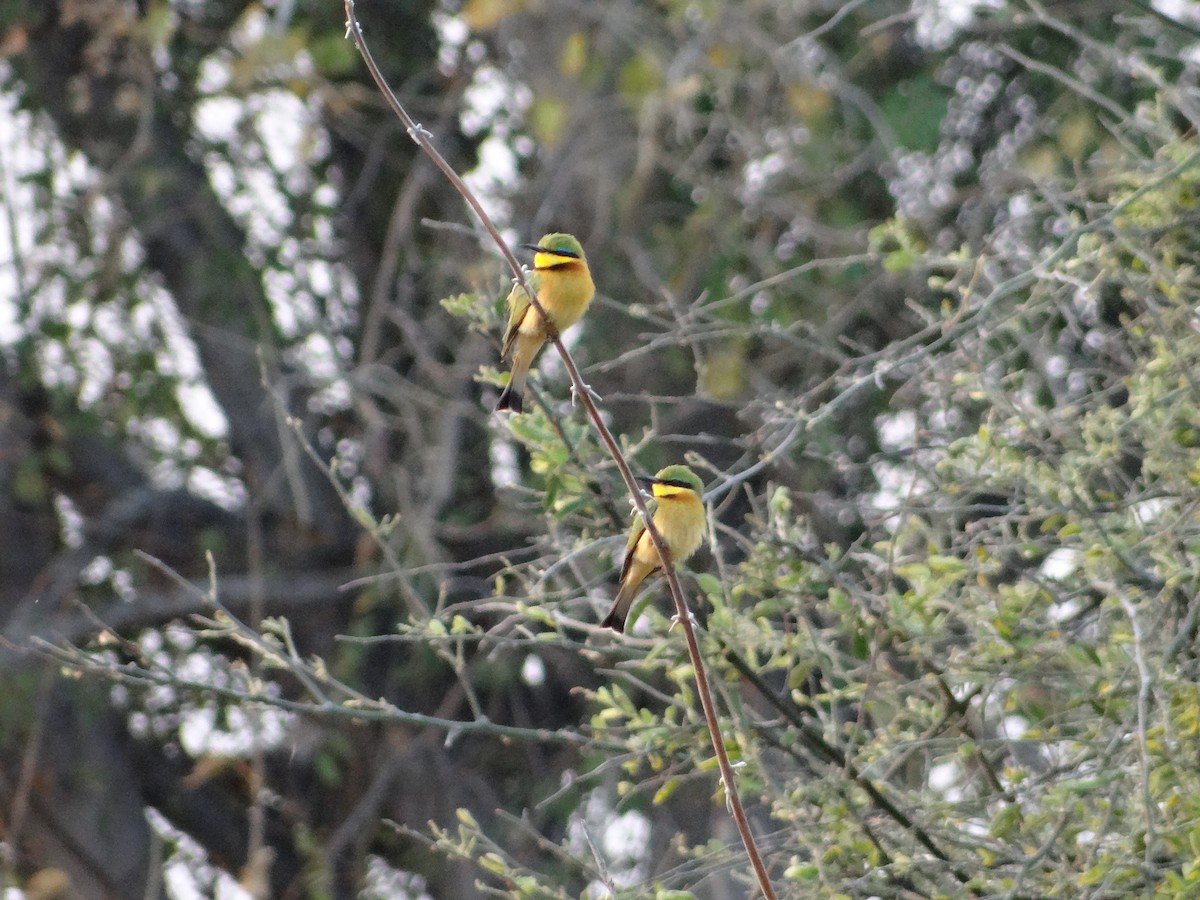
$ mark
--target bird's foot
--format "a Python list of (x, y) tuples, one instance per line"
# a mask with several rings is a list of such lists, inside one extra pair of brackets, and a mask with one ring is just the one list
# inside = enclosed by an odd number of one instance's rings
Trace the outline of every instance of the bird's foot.
[[(597, 403), (602, 403), (602, 397), (587, 384), (583, 384), (583, 388), (593, 401)], [(575, 385), (572, 383), (571, 390), (572, 407), (578, 404), (578, 393)]]
[[(670, 626), (669, 624), (668, 633), (674, 630), (675, 627), (680, 624), (680, 616), (676, 614), (671, 617)], [(700, 627), (698, 621), (693, 613), (689, 611), (688, 616), (689, 619), (694, 628)]]

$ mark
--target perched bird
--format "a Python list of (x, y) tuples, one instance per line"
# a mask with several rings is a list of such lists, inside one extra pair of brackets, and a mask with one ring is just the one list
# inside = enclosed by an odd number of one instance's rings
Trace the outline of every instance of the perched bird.
[(529, 368), (541, 347), (554, 334), (560, 333), (579, 320), (592, 300), (595, 289), (582, 247), (576, 237), (563, 233), (551, 233), (543, 236), (536, 245), (521, 245), (534, 251), (533, 270), (527, 280), (549, 319), (548, 323), (539, 315), (520, 285), (514, 285), (507, 299), (509, 317), (504, 335), (502, 356), (512, 356), (513, 364), (509, 383), (499, 397), (495, 410), (523, 411), (522, 396)]
[[(652, 478), (637, 479), (650, 487), (653, 499), (648, 505), (655, 528), (664, 542), (673, 565), (680, 564), (694, 553), (702, 541), (705, 523), (705, 511), (701, 498), (703, 486), (698, 476), (686, 465), (672, 465), (661, 470)], [(600, 625), (623, 633), (627, 616), (640, 586), (645, 578), (661, 568), (661, 561), (639, 514), (635, 512), (621, 574), (621, 585), (611, 610)]]

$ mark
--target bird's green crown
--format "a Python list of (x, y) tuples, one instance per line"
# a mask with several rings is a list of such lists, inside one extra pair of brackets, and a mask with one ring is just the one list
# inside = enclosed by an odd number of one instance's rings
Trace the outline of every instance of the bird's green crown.
[(573, 235), (566, 233), (550, 233), (541, 237), (535, 248), (542, 252), (582, 259), (585, 255), (581, 244)]
[(661, 483), (669, 483), (679, 487), (687, 487), (699, 496), (703, 494), (703, 484), (701, 480), (688, 466), (679, 464), (666, 467), (656, 473), (655, 480)]

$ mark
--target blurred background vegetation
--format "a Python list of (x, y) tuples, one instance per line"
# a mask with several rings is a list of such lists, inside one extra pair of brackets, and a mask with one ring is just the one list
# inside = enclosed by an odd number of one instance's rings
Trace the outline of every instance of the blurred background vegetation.
[[(364, 0), (357, 11), (370, 47), (397, 94), (516, 242), (569, 230), (586, 246), (600, 295), (568, 342), (637, 471), (687, 460), (709, 485), (710, 536), (685, 577), (755, 830), (781, 897), (1194, 897), (1200, 889), (1200, 599), (1200, 287), (1197, 283), (1200, 8), (1187, 2), (932, 2)], [(626, 640), (595, 628), (611, 596), (630, 503), (550, 352), (544, 355), (531, 414), (493, 417), (504, 268), (459, 197), (405, 135), (365, 73), (336, 0), (19, 0), (0, 6), (0, 667), (0, 884), (28, 897), (730, 897), (750, 894), (749, 870), (725, 808), (681, 640), (660, 587)]]

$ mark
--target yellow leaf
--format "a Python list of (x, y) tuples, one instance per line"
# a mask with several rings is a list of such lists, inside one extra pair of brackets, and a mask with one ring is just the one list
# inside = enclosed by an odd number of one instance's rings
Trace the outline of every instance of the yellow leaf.
[(1094, 140), (1097, 131), (1094, 119), (1091, 115), (1077, 114), (1068, 119), (1059, 126), (1058, 133), (1058, 142), (1065, 156), (1072, 159), (1081, 159)]
[(538, 98), (532, 104), (529, 113), (529, 118), (534, 132), (543, 145), (551, 147), (559, 142), (569, 120), (569, 111), (565, 103), (555, 98)]
[(472, 32), (480, 32), (492, 29), (505, 19), (522, 11), (528, 7), (528, 0), (467, 0), (462, 13), (463, 18)]
[(732, 400), (744, 392), (747, 386), (745, 352), (744, 341), (731, 341), (706, 356), (700, 371), (698, 388), (701, 394), (717, 400)]
[(588, 47), (587, 40), (582, 32), (576, 31), (569, 36), (565, 42), (559, 57), (559, 67), (563, 74), (570, 77), (577, 77), (582, 71), (587, 61), (588, 55)]
[(648, 96), (660, 88), (662, 83), (661, 62), (651, 53), (643, 50), (623, 65), (618, 76), (618, 89), (623, 98), (638, 104)]
[(25, 896), (33, 900), (52, 900), (52, 898), (65, 897), (71, 889), (71, 878), (65, 871), (55, 868), (44, 868), (34, 873), (27, 881), (25, 887)]
[(681, 779), (677, 778), (670, 778), (664, 784), (656, 793), (652, 801), (654, 805), (659, 805), (666, 801), (675, 791), (681, 783)]
[(806, 81), (799, 84), (789, 85), (786, 90), (786, 94), (789, 106), (801, 119), (808, 120), (822, 117), (830, 111), (833, 105), (833, 101), (829, 92), (821, 88), (814, 81)]

